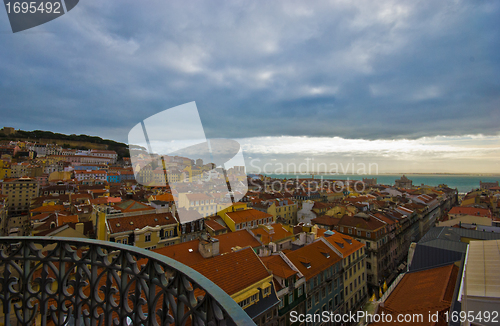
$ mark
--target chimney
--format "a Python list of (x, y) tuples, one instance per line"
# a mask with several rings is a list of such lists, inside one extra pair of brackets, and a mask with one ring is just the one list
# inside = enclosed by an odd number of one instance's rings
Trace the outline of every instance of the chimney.
[(206, 240), (202, 239), (199, 240), (198, 249), (203, 258), (210, 258), (219, 255), (219, 240), (214, 238), (210, 238)]
[(84, 223), (77, 223), (75, 226), (75, 230), (80, 233), (83, 234), (84, 234)]

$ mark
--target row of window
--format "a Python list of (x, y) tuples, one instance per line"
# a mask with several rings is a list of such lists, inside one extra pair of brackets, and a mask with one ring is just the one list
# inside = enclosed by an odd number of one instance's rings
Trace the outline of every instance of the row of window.
[[(362, 275), (359, 275), (358, 278), (354, 279), (354, 282), (351, 282), (349, 286), (349, 290), (347, 286), (345, 288), (345, 295), (347, 296), (354, 291), (356, 291), (356, 288), (362, 284), (361, 282), (365, 280), (365, 275), (363, 272)], [(354, 287), (353, 285), (354, 283)]]
[(261, 224), (268, 224), (273, 222), (272, 217), (268, 217), (270, 218), (266, 218), (253, 221), (246, 222), (238, 224), (237, 223), (235, 227), (237, 231), (238, 230), (246, 228), (248, 223), (248, 227), (256, 227)]
[(194, 206), (205, 205), (213, 204), (214, 202), (214, 200), (212, 199), (208, 200), (194, 201), (190, 201), (190, 206)]
[[(365, 260), (361, 261), (351, 267), (347, 273), (347, 270), (344, 274), (345, 276), (345, 280), (346, 280), (351, 277), (352, 277), (353, 272), (355, 274), (357, 270), (362, 269), (360, 268), (364, 267), (364, 261)], [(349, 277), (348, 275), (349, 273)]]
[[(257, 293), (243, 300), (238, 303), (242, 308), (244, 308), (252, 304), (257, 301), (258, 301), (258, 293)], [(270, 296), (270, 291), (271, 287), (266, 287), (268, 288), (264, 288), (262, 292), (262, 296), (263, 298), (268, 296), (269, 294)]]
[[(330, 283), (326, 288), (326, 286), (321, 289), (321, 290), (314, 294), (314, 303), (315, 305), (319, 304), (320, 298), (320, 291), (321, 293), (321, 299), (322, 299), (326, 298), (327, 294), (327, 289), (329, 294), (330, 292), (331, 294), (332, 290)], [(335, 300), (335, 306), (337, 306), (341, 300), (343, 300), (344, 296), (344, 292), (341, 289), (340, 293), (340, 296), (337, 293), (334, 298)], [(312, 297), (307, 298), (307, 308), (308, 310), (312, 309)], [(339, 302), (339, 298), (340, 298), (340, 301)]]

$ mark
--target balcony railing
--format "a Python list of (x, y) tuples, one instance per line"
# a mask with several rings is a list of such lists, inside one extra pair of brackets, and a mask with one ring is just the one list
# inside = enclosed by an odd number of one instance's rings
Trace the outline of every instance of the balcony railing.
[(233, 299), (216, 285), (198, 272), (174, 260), (157, 253), (127, 245), (87, 239), (44, 237), (0, 237), (0, 324), (9, 325), (141, 325), (256, 325)]

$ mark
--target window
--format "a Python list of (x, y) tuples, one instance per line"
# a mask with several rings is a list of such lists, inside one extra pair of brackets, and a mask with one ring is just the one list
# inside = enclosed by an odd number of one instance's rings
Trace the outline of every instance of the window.
[(361, 236), (361, 232), (359, 229), (357, 232), (358, 237), (359, 236)]
[(326, 296), (326, 287), (323, 287), (322, 290), (322, 298), (325, 298)]
[(288, 298), (288, 302), (289, 304), (293, 302), (293, 292), (289, 294)]
[(312, 307), (312, 298), (308, 298), (307, 301), (307, 309), (311, 309)]
[(270, 294), (270, 287), (268, 287), (263, 290), (263, 295), (264, 297)]
[(315, 295), (315, 304), (318, 304), (319, 302), (319, 293), (318, 291)]
[(284, 307), (284, 301), (282, 298), (279, 303), (279, 304), (278, 308), (281, 309)]
[(298, 295), (299, 297), (302, 296), (303, 292), (303, 286), (301, 285), (298, 289)]

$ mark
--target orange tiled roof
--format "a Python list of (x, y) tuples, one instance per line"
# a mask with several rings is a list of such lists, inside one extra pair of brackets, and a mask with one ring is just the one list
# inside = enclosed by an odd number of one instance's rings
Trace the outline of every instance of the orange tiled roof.
[(364, 244), (356, 240), (350, 236), (332, 230), (333, 234), (327, 235), (323, 235), (327, 241), (340, 251), (344, 257), (344, 258), (350, 255), (365, 246)]
[(173, 195), (169, 193), (166, 193), (164, 194), (153, 196), (153, 200), (161, 201), (170, 202), (174, 201), (174, 199)]
[(280, 255), (270, 255), (272, 256), (262, 257), (261, 258), (262, 261), (267, 268), (272, 271), (273, 275), (286, 279), (292, 276), (297, 274), (298, 272), (292, 269), (283, 259)]
[(292, 233), (283, 228), (283, 225), (279, 223), (276, 223), (271, 225), (273, 229), (272, 233), (270, 233), (265, 229), (261, 227), (255, 228), (250, 231), (256, 235), (256, 237), (259, 233), (262, 244), (266, 245), (270, 242), (275, 242), (293, 235)]
[(217, 222), (211, 219), (206, 219), (205, 222), (206, 227), (208, 227), (214, 231), (219, 231), (226, 230), (226, 227), (223, 226)]
[(360, 217), (345, 215), (340, 219), (338, 226), (343, 226), (354, 227), (369, 230), (377, 230), (387, 225), (383, 222), (378, 220), (371, 216), (369, 216), (368, 220), (363, 219), (365, 218)]
[(58, 226), (60, 226), (69, 223), (77, 223), (79, 222), (78, 217), (78, 215), (71, 215), (67, 216), (63, 215), (58, 215), (57, 219), (58, 221)]
[(128, 200), (123, 202), (115, 204), (113, 207), (123, 212), (129, 212), (142, 211), (155, 210), (155, 208), (149, 206), (133, 200)]
[(177, 220), (173, 217), (171, 213), (163, 213), (159, 214), (153, 213), (145, 213), (144, 215), (130, 216), (121, 217), (113, 218), (108, 218), (106, 221), (108, 225), (108, 228), (111, 234), (123, 232), (132, 231), (138, 228), (141, 229), (147, 226), (154, 227), (158, 225), (160, 226), (172, 224), (177, 224)]
[(327, 215), (321, 215), (323, 216), (319, 216), (311, 220), (312, 223), (317, 224), (331, 226), (337, 226), (340, 220), (339, 218), (335, 218), (331, 216)]
[(188, 266), (191, 266), (206, 259), (198, 251), (199, 240), (197, 239), (190, 241), (181, 243), (152, 250), (158, 253), (176, 260)]
[[(448, 311), (451, 305), (452, 300), (458, 274), (458, 267), (453, 264), (449, 265), (406, 274), (394, 290), (385, 301), (379, 313), (383, 312), (393, 314), (416, 313), (420, 313), (424, 314), (424, 323), (414, 323), (414, 325), (448, 325), (442, 320), (436, 324), (430, 323), (428, 317), (429, 311), (434, 312), (438, 311), (441, 312)], [(375, 325), (385, 325), (382, 323), (376, 323)]]
[(287, 253), (286, 255), (305, 277), (307, 281), (329, 267), (340, 261), (341, 257), (339, 256), (325, 243), (321, 239), (296, 250)]
[(238, 247), (245, 247), (249, 246), (255, 248), (262, 246), (262, 244), (252, 236), (248, 230), (244, 229), (238, 231), (226, 233), (226, 234), (219, 235), (215, 237), (219, 240), (219, 249), (220, 253), (224, 253), (231, 252), (231, 248)]
[(264, 212), (252, 209), (247, 209), (249, 210), (244, 210), (232, 212), (228, 212), (225, 214), (237, 224), (239, 223), (257, 220), (271, 217), (272, 219), (272, 215)]
[(487, 217), (491, 219), (492, 215), (490, 210), (485, 208), (465, 207), (453, 207), (449, 212), (449, 214), (464, 214), (469, 215)]
[(190, 267), (196, 270), (216, 284), (224, 291), (230, 295), (232, 295), (246, 288), (262, 281), (270, 275), (263, 263), (251, 248), (246, 248), (239, 251), (230, 253), (205, 260)]

